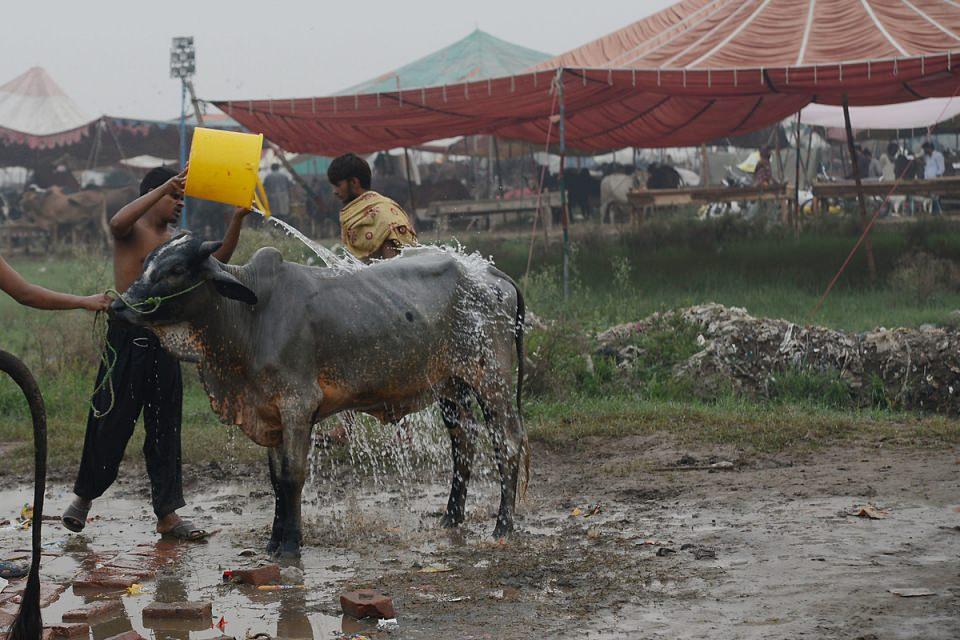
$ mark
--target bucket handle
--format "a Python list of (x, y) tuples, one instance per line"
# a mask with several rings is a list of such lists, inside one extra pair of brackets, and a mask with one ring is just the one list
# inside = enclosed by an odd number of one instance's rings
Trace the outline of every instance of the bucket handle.
[(253, 200), (255, 205), (265, 219), (271, 216), (269, 201), (262, 183), (258, 176), (256, 183)]

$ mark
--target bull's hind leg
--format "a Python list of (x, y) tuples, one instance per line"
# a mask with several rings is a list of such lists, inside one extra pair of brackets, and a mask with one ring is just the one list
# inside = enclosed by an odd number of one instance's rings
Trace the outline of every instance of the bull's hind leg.
[(441, 527), (456, 527), (464, 522), (467, 488), (471, 473), (475, 449), (475, 441), (471, 417), (469, 390), (461, 383), (457, 383), (452, 398), (440, 398), (439, 404), (443, 421), (450, 435), (453, 465), (453, 470), (451, 491), (446, 510), (441, 520)]
[(286, 496), (280, 480), (282, 465), (282, 452), (278, 446), (277, 448), (268, 449), (268, 460), (271, 484), (275, 494), (275, 512), (270, 539), (266, 548), (267, 553), (272, 555), (277, 553), (283, 540), (283, 523), (286, 516)]
[(525, 444), (522, 424), (508, 394), (502, 388), (499, 392), (486, 396), (478, 394), (478, 398), (492, 441), (500, 478), (501, 498), (494, 534), (495, 538), (503, 538), (514, 530), (514, 511), (518, 486), (520, 464)]

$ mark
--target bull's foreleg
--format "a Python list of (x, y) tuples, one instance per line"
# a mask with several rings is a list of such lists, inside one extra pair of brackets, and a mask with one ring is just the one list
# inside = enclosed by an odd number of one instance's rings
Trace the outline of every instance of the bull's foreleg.
[(282, 450), (278, 448), (272, 448), (267, 451), (271, 484), (275, 494), (275, 513), (273, 521), (271, 536), (266, 549), (270, 555), (277, 553), (283, 539), (283, 523), (285, 518), (286, 508), (285, 494), (280, 481), (282, 465)]
[(443, 399), (439, 401), (442, 418), (451, 438), (453, 470), (451, 491), (446, 510), (441, 520), (441, 527), (456, 527), (464, 522), (467, 488), (471, 473), (475, 449), (475, 441), (470, 413), (469, 395), (464, 391), (457, 394), (457, 400)]
[(487, 400), (479, 399), (490, 434), (500, 477), (501, 499), (495, 528), (493, 534), (495, 538), (504, 538), (514, 530), (514, 514), (523, 444), (522, 425), (509, 401)]
[(273, 532), (268, 549), (272, 555), (284, 557), (299, 557), (302, 540), (301, 499), (303, 486), (306, 478), (308, 458), (311, 444), (309, 419), (294, 425), (285, 420), (284, 425), (283, 442), (280, 446), (269, 450), (271, 473), (271, 477), (276, 495), (276, 507)]

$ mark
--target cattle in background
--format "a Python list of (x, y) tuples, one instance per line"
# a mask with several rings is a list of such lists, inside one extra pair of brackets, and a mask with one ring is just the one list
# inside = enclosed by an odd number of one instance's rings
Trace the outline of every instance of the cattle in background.
[(608, 221), (614, 225), (616, 221), (616, 214), (619, 213), (625, 217), (630, 215), (632, 208), (628, 200), (628, 195), (630, 191), (638, 188), (642, 184), (641, 180), (642, 174), (636, 173), (629, 174), (624, 172), (616, 172), (608, 175), (603, 178), (600, 185), (600, 219), (601, 223)]
[[(298, 555), (301, 544), (301, 494), (307, 471), (313, 424), (346, 409), (364, 412), (391, 423), (436, 401), (451, 439), (454, 473), (443, 525), (461, 524), (474, 453), (471, 398), (477, 399), (490, 432), (500, 476), (501, 499), (494, 536), (504, 536), (513, 529), (513, 514), (521, 463), (528, 469), (528, 445), (520, 414), (524, 304), (520, 292), (511, 279), (479, 258), (466, 258), (431, 247), (408, 249), (399, 257), (346, 273), (286, 262), (275, 248), (260, 249), (244, 267), (225, 266), (210, 257), (221, 243), (203, 242), (183, 234), (157, 248), (145, 261), (143, 274), (110, 309), (118, 319), (153, 328), (168, 351), (180, 359), (198, 363), (201, 379), (215, 412), (225, 424), (237, 426), (256, 443), (268, 447), (271, 480), (276, 497), (274, 521), (268, 551), (281, 555)], [(162, 300), (154, 312), (141, 313), (148, 299)]]
[(680, 187), (684, 183), (678, 171), (668, 164), (651, 163), (647, 169), (648, 176), (646, 186), (649, 189), (675, 189)]
[(89, 189), (66, 195), (58, 186), (43, 190), (32, 185), (21, 194), (19, 204), (25, 221), (46, 231), (53, 246), (59, 245), (63, 236), (70, 236), (72, 243), (97, 244), (106, 245), (109, 241), (108, 222), (110, 217), (123, 206), (137, 197), (138, 191), (134, 186), (117, 189)]

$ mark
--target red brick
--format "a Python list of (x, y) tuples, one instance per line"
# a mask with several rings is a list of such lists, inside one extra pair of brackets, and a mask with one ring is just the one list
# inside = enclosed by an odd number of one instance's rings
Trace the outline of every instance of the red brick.
[(143, 609), (143, 618), (175, 618), (208, 619), (212, 618), (212, 603), (208, 602), (186, 602), (164, 603), (154, 602)]
[(124, 611), (123, 603), (119, 600), (103, 600), (90, 603), (84, 607), (65, 612), (62, 616), (63, 622), (86, 621), (92, 619), (99, 619), (118, 616)]
[(76, 577), (73, 582), (74, 590), (92, 590), (96, 591), (113, 590), (124, 590), (144, 579), (152, 577), (153, 573), (143, 572), (136, 574), (100, 569)]
[(342, 593), (340, 597), (340, 605), (344, 614), (358, 619), (365, 618), (384, 618), (388, 619), (396, 617), (394, 606), (390, 597), (376, 590), (366, 589)]
[[(39, 598), (41, 608), (45, 608), (57, 600), (66, 588), (65, 585), (46, 583), (41, 583)], [(20, 604), (22, 600), (22, 588), (10, 601), (11, 603)]]
[(109, 637), (104, 640), (147, 640), (135, 630), (131, 629), (131, 630)]
[(237, 582), (257, 586), (269, 584), (279, 584), (280, 580), (280, 570), (279, 565), (271, 564), (249, 569), (241, 569), (233, 570), (228, 579)]
[(51, 625), (44, 628), (44, 638), (48, 636), (52, 638), (86, 638), (89, 634), (89, 626), (84, 623), (78, 623), (76, 624), (67, 624)]

